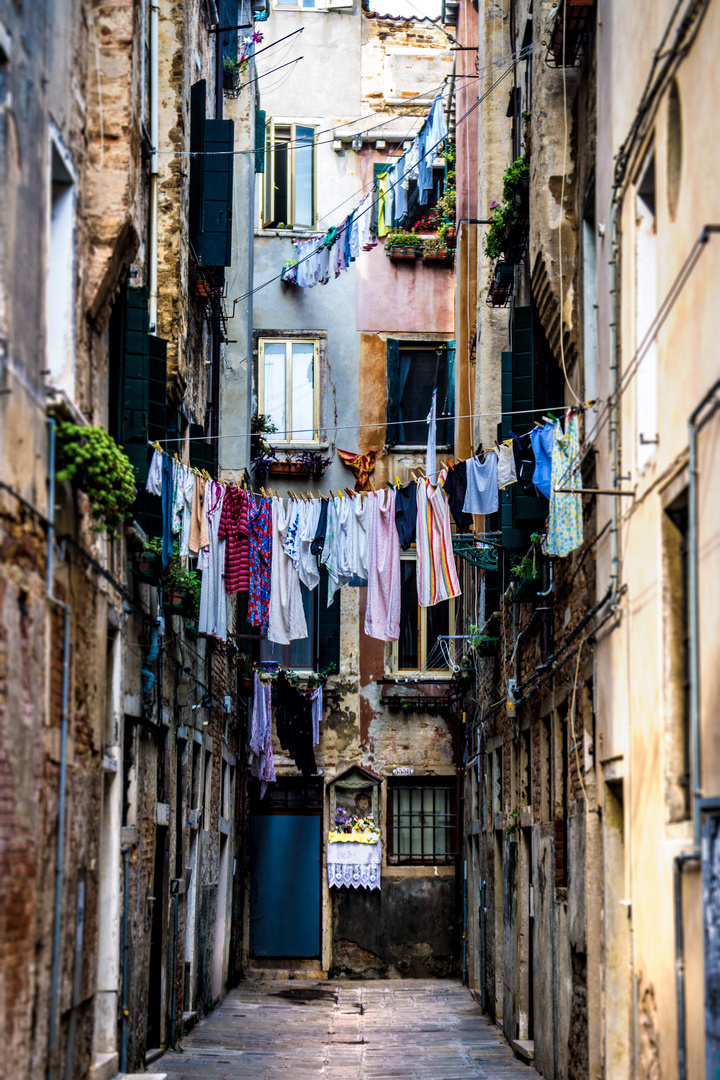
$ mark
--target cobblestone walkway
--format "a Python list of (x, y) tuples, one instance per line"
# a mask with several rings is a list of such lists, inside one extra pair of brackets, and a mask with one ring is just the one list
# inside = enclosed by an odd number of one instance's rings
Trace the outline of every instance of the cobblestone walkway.
[(455, 981), (388, 980), (359, 983), (294, 981), (247, 981), (227, 996), (221, 1005), (183, 1040), (183, 1052), (167, 1052), (152, 1068), (186, 1080), (375, 1080), (533, 1080), (538, 1075), (515, 1058), (496, 1027), (485, 1018), (467, 990)]

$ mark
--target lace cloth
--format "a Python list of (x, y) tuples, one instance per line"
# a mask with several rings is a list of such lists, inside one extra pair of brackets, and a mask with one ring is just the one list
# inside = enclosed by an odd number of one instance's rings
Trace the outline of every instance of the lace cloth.
[(328, 880), (329, 886), (380, 889), (381, 885), (381, 842), (373, 844), (363, 844), (339, 842), (328, 843), (327, 856)]

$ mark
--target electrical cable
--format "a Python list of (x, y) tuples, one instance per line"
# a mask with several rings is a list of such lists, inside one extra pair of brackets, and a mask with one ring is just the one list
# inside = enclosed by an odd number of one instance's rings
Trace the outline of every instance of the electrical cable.
[[(456, 123), (456, 127), (466, 119), (489, 95), (507, 76), (514, 66), (514, 64), (508, 67), (503, 73), (467, 111)], [(235, 303), (239, 303), (277, 281), (283, 279), (284, 270), (274, 276), (235, 300)], [(424, 152), (426, 157), (446, 140), (445, 136)], [(398, 180), (388, 186), (388, 193), (396, 188), (402, 180)], [(315, 253), (311, 253), (298, 261), (297, 265), (313, 257)], [(355, 220), (372, 210), (368, 208), (355, 216)]]

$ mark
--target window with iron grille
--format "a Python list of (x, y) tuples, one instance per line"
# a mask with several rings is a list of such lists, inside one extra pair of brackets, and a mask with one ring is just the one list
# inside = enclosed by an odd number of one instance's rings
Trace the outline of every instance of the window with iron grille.
[(449, 864), (454, 862), (457, 845), (456, 826), (456, 798), (455, 779), (434, 777), (428, 781), (420, 781), (416, 778), (410, 782), (389, 781), (388, 790), (388, 821), (387, 856), (389, 864)]

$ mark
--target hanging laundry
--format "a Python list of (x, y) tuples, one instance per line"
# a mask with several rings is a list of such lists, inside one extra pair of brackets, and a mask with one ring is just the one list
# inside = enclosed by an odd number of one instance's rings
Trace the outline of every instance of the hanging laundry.
[(252, 497), (249, 503), (249, 560), (250, 582), (247, 619), (250, 625), (259, 627), (262, 634), (267, 635), (269, 615), (272, 547), (272, 512), (270, 500), (266, 498)]
[(319, 557), (322, 553), (324, 547), (327, 529), (328, 511), (329, 504), (328, 500), (321, 499), (320, 513), (314, 539), (311, 544), (311, 550), (312, 554)]
[(564, 434), (559, 420), (555, 422), (552, 459), (551, 491), (547, 534), (543, 546), (544, 553), (551, 556), (566, 556), (583, 543), (582, 497), (580, 493), (568, 493), (555, 491), (557, 487), (575, 489), (582, 487), (580, 463), (578, 415), (569, 410), (566, 416), (566, 426)]
[(201, 477), (197, 477), (194, 487), (188, 544), (190, 555), (198, 555), (200, 550), (209, 546), (209, 540), (205, 510), (205, 493), (208, 481)]
[(194, 473), (191, 469), (187, 469), (183, 490), (179, 552), (180, 556), (187, 557), (190, 555), (189, 545), (195, 484), (196, 484), (196, 477)]
[(421, 606), (431, 606), (460, 594), (460, 587), (453, 552), (448, 500), (441, 485), (433, 487), (426, 481), (420, 481), (417, 490), (417, 579), (418, 601)]
[(146, 491), (157, 496), (162, 496), (162, 483), (163, 461), (166, 456), (159, 450), (155, 448), (151, 461), (146, 482)]
[(276, 728), (281, 747), (292, 757), (303, 776), (315, 775), (317, 771), (313, 747), (313, 717), (312, 702), (309, 696), (301, 694), (290, 682), (281, 669), (276, 680)]
[(337, 449), (337, 453), (343, 464), (350, 468), (356, 477), (354, 490), (358, 492), (366, 492), (370, 490), (370, 477), (375, 467), (375, 461), (378, 451), (372, 450), (362, 455)]
[(513, 453), (518, 483), (527, 491), (534, 495), (536, 494), (533, 479), (535, 468), (535, 457), (529, 432), (519, 436), (511, 431)]
[(351, 524), (352, 536), (352, 572), (348, 584), (355, 587), (363, 587), (367, 585), (367, 528), (369, 512), (368, 507), (369, 499), (358, 497), (352, 500), (353, 516)]
[(264, 798), (268, 783), (276, 780), (274, 765), (272, 737), (272, 715), (271, 700), (272, 688), (270, 683), (261, 681), (256, 671), (254, 677), (253, 707), (249, 737), (249, 748), (252, 754), (251, 775), (261, 781), (260, 799)]
[(500, 490), (517, 481), (515, 462), (512, 443), (505, 442), (494, 448), (498, 458), (497, 479), (497, 483)]
[(268, 639), (279, 644), (289, 644), (291, 640), (304, 639), (309, 635), (303, 606), (299, 577), (291, 558), (285, 554), (284, 548), (290, 517), (290, 507), (286, 512), (281, 499), (275, 497), (272, 501), (272, 555), (270, 589), (270, 608), (267, 635)]
[(431, 409), (427, 419), (428, 427), (428, 434), (426, 456), (426, 466), (425, 470), (427, 478), (434, 484), (436, 483), (437, 469), (436, 435), (437, 423), (437, 388), (433, 389)]
[(323, 691), (321, 685), (311, 694), (312, 712), (312, 728), (313, 746), (318, 745), (320, 740), (320, 724), (322, 719), (323, 703)]
[(308, 504), (301, 504), (300, 522), (296, 547), (298, 554), (296, 566), (301, 582), (310, 590), (316, 588), (320, 580), (320, 576), (316, 557), (312, 552), (312, 546), (317, 530), (321, 509), (321, 501), (317, 500)]
[(417, 482), (413, 481), (395, 490), (395, 518), (399, 539), (401, 550), (407, 550), (415, 540), (417, 525)]
[(385, 236), (391, 231), (392, 217), (392, 213), (390, 204), (391, 196), (389, 192), (389, 177), (387, 173), (381, 175), (377, 177), (379, 197), (378, 198), (378, 218), (377, 235), (381, 238)]
[(400, 553), (398, 533), (395, 522), (395, 491), (386, 489), (370, 499), (368, 526), (368, 583), (364, 629), (366, 635), (383, 641), (393, 641), (399, 639), (400, 627)]
[(467, 462), (463, 461), (455, 465), (444, 473), (442, 481), (448, 500), (451, 512), (459, 531), (465, 533), (471, 531), (473, 526), (473, 520), (471, 515), (463, 512), (463, 507), (465, 499), (467, 486)]
[(241, 591), (248, 592), (250, 577), (248, 535), (249, 530), (247, 493), (229, 485), (225, 491), (218, 535), (226, 540), (225, 559), (225, 590), (230, 595)]
[(162, 541), (161, 556), (163, 568), (167, 566), (173, 554), (172, 524), (173, 502), (173, 461), (167, 455), (163, 455), (162, 468), (162, 487), (161, 491), (162, 503)]
[(554, 424), (548, 423), (542, 426), (537, 425), (531, 430), (530, 435), (535, 461), (535, 467), (533, 475), (533, 484), (540, 493), (549, 499), (551, 494), (552, 456), (554, 437)]
[(218, 536), (224, 496), (223, 485), (214, 480), (209, 480), (206, 486), (205, 508), (209, 544), (200, 550), (197, 567), (202, 573), (198, 631), (223, 641), (227, 641), (227, 600), (224, 581), (226, 541)]
[(328, 509), (328, 520), (326, 537), (321, 560), (328, 570), (328, 607), (333, 602), (334, 594), (341, 585), (348, 583), (353, 574), (352, 529), (352, 501), (348, 499), (332, 499)]
[(499, 506), (498, 485), (497, 475), (498, 469), (498, 456), (493, 452), (489, 452), (482, 463), (475, 457), (468, 459), (466, 476), (467, 480), (466, 495), (462, 510), (466, 513), (474, 513), (488, 515), (496, 512)]

